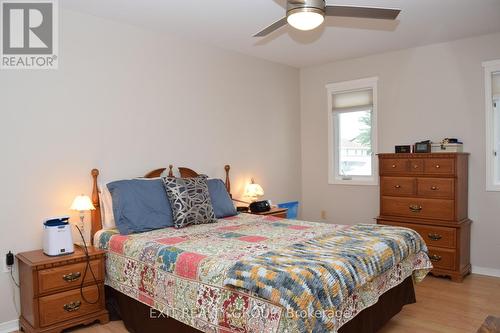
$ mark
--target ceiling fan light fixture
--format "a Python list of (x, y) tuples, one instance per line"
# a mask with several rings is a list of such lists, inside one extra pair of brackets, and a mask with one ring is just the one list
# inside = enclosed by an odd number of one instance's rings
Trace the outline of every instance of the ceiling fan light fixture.
[(280, 19), (254, 35), (254, 37), (264, 37), (288, 24), (293, 27), (299, 30), (306, 31), (315, 29), (321, 25), (324, 21), (326, 16), (331, 17), (346, 17), (392, 20), (396, 20), (402, 10), (398, 9), (355, 6), (335, 5), (327, 5), (325, 0), (286, 0), (286, 16)]
[(299, 30), (306, 31), (312, 30), (316, 28), (324, 22), (324, 18), (325, 12), (317, 8), (297, 8), (288, 12), (287, 17), (287, 22), (293, 27)]

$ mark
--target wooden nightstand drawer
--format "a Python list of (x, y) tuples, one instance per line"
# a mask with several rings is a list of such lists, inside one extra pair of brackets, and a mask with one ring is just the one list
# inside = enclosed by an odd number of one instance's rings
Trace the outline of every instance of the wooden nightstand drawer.
[(429, 257), (435, 269), (455, 270), (456, 255), (456, 251), (454, 250), (443, 249), (437, 248), (429, 247)]
[[(61, 266), (42, 270), (38, 272), (39, 293), (45, 293), (71, 287), (78, 287), (81, 283), (87, 262), (82, 262), (76, 264)], [(104, 272), (101, 270), (103, 265), (101, 260), (91, 260), (90, 265), (98, 281), (103, 281), (104, 277)], [(93, 282), (91, 271), (88, 269), (84, 283), (88, 283)]]
[(80, 288), (47, 296), (41, 297), (39, 300), (40, 322), (40, 326), (44, 327), (53, 324), (102, 310), (103, 306), (104, 293), (102, 284), (98, 286), (101, 290), (101, 299), (98, 299), (98, 290), (96, 286), (84, 287), (83, 292), (85, 298), (92, 302), (97, 300), (99, 301), (95, 304), (88, 303), (83, 300), (80, 294)]

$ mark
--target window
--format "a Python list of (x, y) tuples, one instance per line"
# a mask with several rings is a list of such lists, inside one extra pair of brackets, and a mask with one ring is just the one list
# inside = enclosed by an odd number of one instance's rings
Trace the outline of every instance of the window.
[(486, 163), (487, 167), (486, 172), (486, 186), (488, 191), (500, 191), (500, 60), (482, 63), (485, 69), (486, 113)]
[(378, 78), (368, 78), (359, 80), (327, 84), (328, 98), (329, 142), (328, 146), (329, 162), (329, 184), (366, 185), (378, 185), (376, 153), (377, 149), (377, 112), (377, 84)]

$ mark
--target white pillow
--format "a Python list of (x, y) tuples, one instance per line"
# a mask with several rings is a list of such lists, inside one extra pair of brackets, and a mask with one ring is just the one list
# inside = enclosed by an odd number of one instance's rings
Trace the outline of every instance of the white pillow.
[(99, 186), (100, 190), (100, 198), (101, 214), (102, 226), (104, 230), (107, 230), (116, 228), (116, 225), (113, 212), (113, 206), (112, 197), (106, 183)]

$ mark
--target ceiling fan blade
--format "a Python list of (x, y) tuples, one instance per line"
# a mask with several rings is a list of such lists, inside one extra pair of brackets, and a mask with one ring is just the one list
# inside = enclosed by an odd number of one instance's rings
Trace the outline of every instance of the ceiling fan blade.
[(263, 37), (278, 29), (283, 26), (287, 24), (287, 18), (285, 17), (277, 21), (261, 31), (253, 36), (254, 37)]
[(326, 16), (354, 17), (361, 18), (383, 19), (390, 20), (395, 20), (398, 16), (401, 10), (397, 9), (378, 8), (368, 7), (341, 6), (329, 5), (325, 7)]

